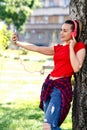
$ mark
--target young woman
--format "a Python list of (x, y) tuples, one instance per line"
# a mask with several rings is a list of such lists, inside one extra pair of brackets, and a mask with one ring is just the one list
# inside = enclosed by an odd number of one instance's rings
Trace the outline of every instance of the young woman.
[(28, 50), (38, 52), (47, 55), (53, 55), (54, 64), (54, 68), (50, 74), (47, 77), (44, 83), (43, 84), (40, 99), (40, 108), (45, 111), (44, 112), (43, 130), (62, 130), (59, 128), (62, 123), (66, 117), (68, 113), (70, 108), (70, 104), (72, 100), (72, 92), (71, 77), (74, 73), (78, 72), (81, 68), (82, 67), (85, 56), (85, 46), (83, 42), (79, 41), (79, 37), (81, 33), (80, 23), (78, 21), (74, 20), (66, 20), (62, 26), (61, 33), (60, 31), (60, 36), (62, 43), (54, 46), (52, 47), (46, 47), (38, 46), (28, 43), (19, 42), (17, 38), (17, 36), (14, 32), (12, 39), (15, 44), (24, 48)]

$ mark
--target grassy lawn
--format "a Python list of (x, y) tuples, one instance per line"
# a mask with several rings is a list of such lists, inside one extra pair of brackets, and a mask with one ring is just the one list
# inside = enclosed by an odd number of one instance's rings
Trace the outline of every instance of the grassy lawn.
[[(41, 54), (33, 53), (29, 52), (24, 58), (26, 59), (22, 61), (18, 59), (18, 53), (15, 53), (15, 51), (12, 52), (5, 52), (5, 55), (4, 57), (0, 57), (0, 100), (0, 130), (42, 130), (42, 125), (44, 114), (39, 108), (39, 99), (41, 88), (41, 86), (45, 78), (49, 72), (49, 70), (43, 75), (40, 74), (40, 71), (45, 60), (50, 58), (50, 57), (39, 55)], [(63, 130), (72, 130), (71, 115), (71, 109), (68, 115), (68, 116), (64, 122), (61, 127), (62, 129)], [(12, 54), (16, 55), (17, 59), (13, 59), (13, 56), (10, 55)], [(6, 56), (7, 53), (8, 56)], [(29, 57), (29, 61), (28, 59)]]

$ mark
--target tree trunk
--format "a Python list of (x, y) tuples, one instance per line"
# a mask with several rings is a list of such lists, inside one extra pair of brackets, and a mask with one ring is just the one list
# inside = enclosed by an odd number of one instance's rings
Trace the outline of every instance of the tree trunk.
[[(76, 130), (87, 130), (87, 54), (86, 52), (86, 57), (82, 68), (79, 73), (75, 74), (75, 85), (74, 92), (73, 101), (72, 116), (72, 120), (73, 124), (72, 126), (73, 128), (71, 129)], [(80, 39), (86, 44), (86, 51), (87, 49), (87, 0), (71, 0), (70, 5), (70, 18), (74, 19), (78, 19), (82, 21), (83, 28), (82, 30), (82, 34)]]

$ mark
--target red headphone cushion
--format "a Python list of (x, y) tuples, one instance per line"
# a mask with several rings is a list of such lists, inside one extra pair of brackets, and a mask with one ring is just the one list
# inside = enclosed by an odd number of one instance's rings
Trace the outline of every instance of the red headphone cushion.
[(71, 32), (71, 35), (74, 37), (76, 37), (77, 34), (75, 30), (73, 31), (75, 32)]

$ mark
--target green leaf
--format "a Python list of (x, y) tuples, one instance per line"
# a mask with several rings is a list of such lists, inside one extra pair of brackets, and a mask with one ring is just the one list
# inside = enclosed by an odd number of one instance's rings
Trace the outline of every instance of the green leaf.
[(40, 0), (0, 0), (0, 19), (4, 20), (9, 26), (11, 23), (15, 25), (13, 26), (16, 26), (17, 30), (20, 30), (21, 28), (25, 23), (25, 22), (29, 16), (30, 16), (32, 12), (36, 7), (40, 7)]

